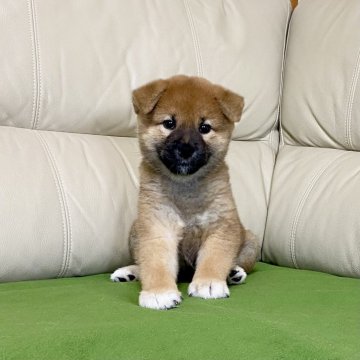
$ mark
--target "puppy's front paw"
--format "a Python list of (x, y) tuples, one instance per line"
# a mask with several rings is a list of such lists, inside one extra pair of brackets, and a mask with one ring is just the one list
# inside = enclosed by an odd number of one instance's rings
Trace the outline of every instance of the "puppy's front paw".
[(213, 280), (195, 280), (189, 285), (188, 292), (189, 296), (200, 297), (200, 298), (209, 299), (226, 298), (230, 296), (229, 290), (225, 281)]
[(170, 309), (176, 307), (181, 303), (181, 294), (177, 291), (171, 290), (169, 291), (161, 292), (141, 291), (139, 298), (139, 305), (143, 307), (152, 309), (161, 310), (165, 310)]
[(242, 284), (244, 283), (247, 276), (247, 274), (244, 269), (239, 266), (235, 266), (230, 272), (230, 273), (227, 278), (228, 285), (229, 284), (234, 285), (238, 284)]

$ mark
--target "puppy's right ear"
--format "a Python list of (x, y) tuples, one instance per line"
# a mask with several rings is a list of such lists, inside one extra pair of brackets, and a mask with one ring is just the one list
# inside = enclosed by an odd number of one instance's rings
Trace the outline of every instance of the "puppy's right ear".
[(153, 110), (160, 98), (163, 93), (167, 87), (167, 81), (160, 79), (151, 82), (138, 88), (133, 91), (132, 96), (132, 100), (134, 108), (136, 114), (140, 113), (145, 115), (149, 113)]

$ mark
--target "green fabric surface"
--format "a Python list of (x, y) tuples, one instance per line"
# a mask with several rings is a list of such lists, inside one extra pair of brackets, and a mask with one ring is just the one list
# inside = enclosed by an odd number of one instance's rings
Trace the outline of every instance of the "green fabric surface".
[(124, 359), (192, 359), (196, 360), (205, 359), (227, 360), (234, 359), (360, 359), (360, 280), (337, 277), (321, 273), (283, 268), (259, 263), (244, 285), (232, 286), (230, 299), (206, 300), (186, 296), (187, 283), (179, 285), (185, 299), (178, 309), (159, 311), (140, 308), (137, 303), (139, 283), (111, 283), (108, 274), (85, 277), (0, 284), (0, 359), (48, 359), (64, 360), (99, 359), (103, 360)]

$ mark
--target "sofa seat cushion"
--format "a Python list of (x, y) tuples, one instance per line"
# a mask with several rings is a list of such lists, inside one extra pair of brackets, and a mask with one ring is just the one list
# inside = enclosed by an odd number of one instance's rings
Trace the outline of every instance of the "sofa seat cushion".
[[(0, 181), (0, 282), (86, 275), (113, 271), (117, 267), (127, 265), (130, 261), (128, 245), (128, 233), (137, 211), (137, 199), (139, 183), (138, 172), (140, 153), (137, 138), (116, 137), (33, 130), (0, 126), (0, 168), (3, 172)], [(272, 147), (267, 141), (233, 141), (227, 157), (235, 200), (243, 223), (257, 235), (260, 241), (263, 239), (271, 181), (275, 159), (275, 142)]]
[(136, 199), (138, 191), (137, 166), (139, 162), (139, 152), (136, 138), (122, 138), (21, 129), (9, 127), (0, 127), (0, 167), (2, 175), (0, 179), (0, 282), (5, 281), (24, 280), (94, 274), (110, 271), (120, 264), (129, 263), (128, 240), (128, 232), (136, 213)]
[(179, 308), (168, 311), (155, 311), (141, 308), (136, 304), (140, 288), (139, 283), (111, 283), (108, 274), (85, 277), (0, 284), (0, 317), (1, 321), (0, 354), (3, 359), (39, 360), (86, 359), (154, 359), (158, 360), (167, 359), (303, 359), (358, 359), (360, 348), (358, 339), (360, 319), (360, 287), (359, 280), (334, 276), (316, 272), (296, 270), (259, 263), (244, 285), (231, 287), (230, 299), (216, 300), (205, 300), (190, 298), (186, 295), (187, 283), (179, 285), (185, 299)]
[(338, 275), (360, 278), (360, 225), (359, 221), (360, 213), (360, 194), (359, 190), (360, 156), (359, 152), (334, 149), (293, 146), (286, 145), (281, 148), (277, 158), (272, 185), (265, 240), (263, 246), (263, 260), (280, 265), (327, 272)]

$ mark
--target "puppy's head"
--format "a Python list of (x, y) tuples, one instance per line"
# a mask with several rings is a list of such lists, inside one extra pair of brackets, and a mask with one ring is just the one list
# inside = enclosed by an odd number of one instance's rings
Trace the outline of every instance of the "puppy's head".
[(189, 176), (203, 172), (214, 167), (224, 159), (235, 123), (240, 120), (244, 103), (242, 97), (218, 85), (213, 84), (203, 78), (182, 76), (177, 76), (164, 80), (156, 80), (133, 91), (133, 105), (138, 117), (138, 127), (140, 146), (144, 160), (155, 169), (173, 176)]

